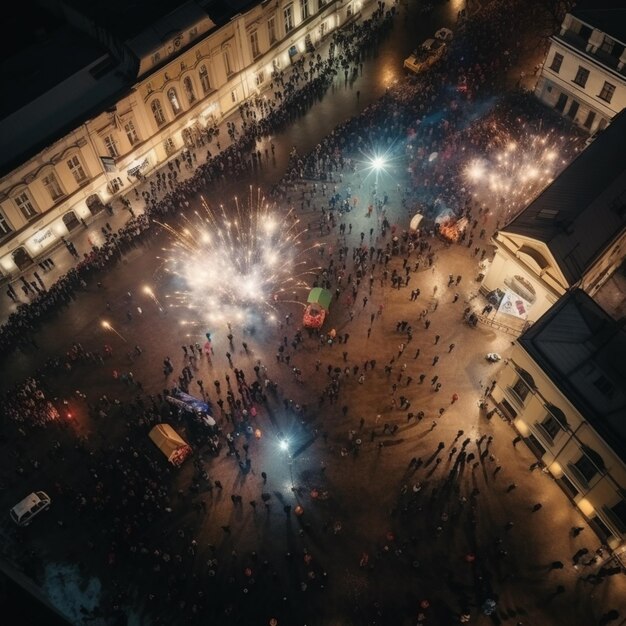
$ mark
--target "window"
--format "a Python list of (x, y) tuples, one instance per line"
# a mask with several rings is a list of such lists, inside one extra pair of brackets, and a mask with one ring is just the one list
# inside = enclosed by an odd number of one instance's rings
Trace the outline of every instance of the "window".
[(592, 126), (595, 119), (596, 113), (593, 111), (589, 111), (589, 112), (584, 123), (584, 125), (587, 129), (591, 129)]
[(285, 30), (286, 33), (290, 32), (294, 28), (293, 15), (293, 5), (289, 5), (284, 8), (283, 14), (284, 18)]
[(115, 139), (112, 135), (108, 135), (102, 138), (107, 152), (109, 156), (116, 159), (119, 155)]
[(132, 120), (128, 120), (124, 125), (124, 130), (131, 146), (133, 146), (139, 142), (139, 138), (133, 123)]
[(516, 395), (520, 400), (523, 403), (528, 395), (530, 389), (528, 385), (522, 378), (519, 378), (513, 386), (512, 389)]
[(184, 78), (183, 83), (184, 89), (187, 99), (190, 104), (196, 101), (196, 97), (194, 87), (192, 82), (191, 77), (188, 76)]
[(16, 205), (23, 215), (27, 220), (31, 219), (37, 215), (37, 212), (33, 204), (33, 202), (27, 190), (25, 190), (15, 197), (14, 200)]
[(55, 201), (62, 197), (64, 194), (54, 172), (50, 172), (42, 178), (43, 184), (50, 196), (53, 201)]
[(559, 73), (562, 63), (564, 58), (562, 54), (555, 52), (552, 62), (550, 66), (550, 69), (556, 73)]
[(233, 103), (236, 103), (237, 101), (237, 94), (236, 90), (233, 90), (231, 93), (231, 99)]
[(225, 49), (222, 54), (223, 58), (224, 65), (227, 77), (228, 76), (232, 76), (233, 72), (230, 54), (230, 50), (229, 49)]
[(257, 87), (261, 85), (264, 81), (265, 80), (264, 76), (264, 72), (261, 70), (256, 74), (255, 79), (255, 83)]
[(78, 156), (75, 155), (66, 161), (67, 165), (75, 180), (78, 185), (85, 181), (87, 177), (86, 173)]
[(167, 95), (169, 101), (174, 115), (178, 115), (182, 109), (175, 89), (173, 87), (168, 90)]
[(615, 86), (605, 81), (602, 89), (598, 97), (608, 103), (610, 103), (614, 94), (615, 90)]
[(574, 465), (574, 466), (587, 483), (592, 480), (597, 473), (598, 473), (598, 469), (592, 461), (588, 458), (586, 454), (583, 454), (580, 458)]
[(5, 216), (1, 211), (0, 214), (0, 237), (3, 237), (11, 233), (12, 231), (11, 227), (8, 222)]
[(199, 69), (199, 75), (202, 88), (204, 94), (206, 95), (210, 92), (211, 88), (208, 73), (207, 67), (203, 64)]
[(268, 34), (270, 45), (276, 42), (277, 39), (276, 34), (275, 19), (276, 18), (272, 17), (268, 19), (267, 24)]
[(625, 532), (626, 528), (626, 500), (622, 499), (622, 500), (609, 509), (618, 521), (621, 532)]
[(575, 100), (572, 100), (567, 115), (569, 117), (573, 120), (575, 119), (579, 108), (579, 102)]
[(258, 38), (258, 31), (254, 31), (249, 34), (250, 40), (251, 51), (253, 58), (257, 58), (260, 54)]
[(300, 0), (300, 5), (301, 17), (302, 21), (307, 20), (310, 14), (309, 11), (309, 6), (308, 1), (310, 0)]
[(165, 117), (160, 103), (158, 100), (154, 100), (151, 104), (151, 110), (153, 114), (157, 126), (162, 126), (165, 122)]
[(552, 439), (554, 439), (561, 429), (559, 422), (550, 414), (541, 422), (541, 425), (546, 434)]
[(347, 18), (350, 18), (353, 14), (353, 9), (352, 4), (349, 4), (348, 3), (346, 12)]
[(569, 428), (566, 416), (561, 409), (556, 406), (551, 404), (546, 404), (547, 414), (544, 420), (540, 424), (545, 434), (547, 434), (552, 440), (556, 437), (560, 431)]
[(326, 36), (327, 32), (327, 24), (326, 22), (322, 22), (320, 25), (320, 36), (322, 39)]
[(163, 143), (166, 154), (169, 156), (175, 152), (175, 145), (173, 140), (171, 137), (166, 139)]
[(566, 94), (562, 93), (560, 93), (559, 97), (555, 105), (555, 110), (556, 110), (562, 113), (563, 112), (567, 102), (568, 98)]
[(573, 82), (580, 86), (584, 88), (587, 82), (590, 72), (585, 68), (579, 66), (578, 70), (574, 79)]

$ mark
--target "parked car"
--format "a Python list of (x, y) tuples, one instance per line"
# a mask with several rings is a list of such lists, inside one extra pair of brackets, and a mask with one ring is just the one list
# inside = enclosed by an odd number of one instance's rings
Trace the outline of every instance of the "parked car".
[(431, 38), (423, 42), (420, 47), (413, 51), (411, 55), (404, 60), (404, 67), (410, 71), (416, 74), (426, 70), (442, 57), (446, 49), (446, 45), (442, 40)]
[(44, 491), (37, 491), (30, 494), (13, 507), (10, 512), (10, 516), (17, 525), (22, 526), (27, 526), (31, 522), (33, 518), (41, 512), (49, 508), (51, 503), (51, 499)]
[(491, 352), (493, 353), (488, 353), (486, 356), (486, 360), (490, 362), (497, 362), (501, 360), (501, 356), (497, 353)]

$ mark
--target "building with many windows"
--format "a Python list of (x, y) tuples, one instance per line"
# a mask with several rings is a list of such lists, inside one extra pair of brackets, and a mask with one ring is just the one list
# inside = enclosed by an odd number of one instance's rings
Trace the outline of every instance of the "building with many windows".
[[(361, 0), (281, 0), (258, 2), (231, 0), (156, 0), (131, 3), (113, 0), (106, 3), (71, 0), (24, 0), (4, 28), (15, 37), (3, 38), (0, 71), (6, 82), (13, 82), (13, 98), (4, 98), (0, 107), (0, 276), (11, 277), (28, 267), (87, 219), (101, 211), (106, 203), (147, 172), (161, 164), (184, 147), (194, 145), (198, 135), (230, 114), (244, 101), (270, 84), (272, 72), (289, 66), (309, 48), (351, 19), (361, 9)], [(34, 37), (22, 37), (27, 26)]]
[(537, 97), (591, 133), (604, 128), (626, 105), (626, 8), (596, 8), (590, 9), (575, 9), (566, 14), (559, 33), (551, 37), (551, 44), (535, 90)]
[(626, 547), (626, 392), (626, 333), (623, 320), (615, 321), (585, 292), (575, 289), (564, 296), (516, 341), (511, 355), (498, 375), (492, 397), (500, 411), (512, 421), (531, 449), (608, 545), (619, 552)]

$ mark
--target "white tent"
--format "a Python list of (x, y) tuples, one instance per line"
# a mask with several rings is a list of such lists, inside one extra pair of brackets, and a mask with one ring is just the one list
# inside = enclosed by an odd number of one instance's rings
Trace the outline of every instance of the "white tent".
[(414, 215), (410, 222), (410, 230), (416, 231), (419, 227), (420, 224), (423, 219), (423, 215), (419, 213), (416, 213), (418, 214)]

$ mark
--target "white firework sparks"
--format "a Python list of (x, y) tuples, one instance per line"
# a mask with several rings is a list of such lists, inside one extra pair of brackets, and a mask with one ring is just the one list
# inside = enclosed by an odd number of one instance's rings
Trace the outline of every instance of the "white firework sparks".
[(197, 212), (190, 218), (182, 217), (182, 227), (160, 224), (174, 238), (164, 260), (164, 269), (182, 280), (181, 289), (168, 296), (171, 306), (181, 306), (194, 311), (196, 322), (244, 321), (251, 315), (273, 318), (277, 302), (298, 301), (298, 291), (307, 287), (304, 277), (316, 271), (307, 268), (301, 237), (304, 232), (292, 209), (281, 214), (262, 197), (260, 190), (254, 195), (251, 188), (248, 201), (243, 207), (235, 197), (234, 207), (228, 211), (223, 205), (213, 211), (202, 197), (203, 211)]
[(491, 145), (494, 150), (484, 158), (475, 158), (468, 162), (464, 170), (464, 177), (472, 185), (475, 197), (486, 205), (490, 205), (505, 219), (514, 217), (519, 211), (530, 203), (554, 178), (567, 163), (576, 150), (571, 141), (550, 131), (542, 134), (520, 132), (517, 139), (513, 138), (512, 133), (505, 128), (497, 128), (494, 123)]

